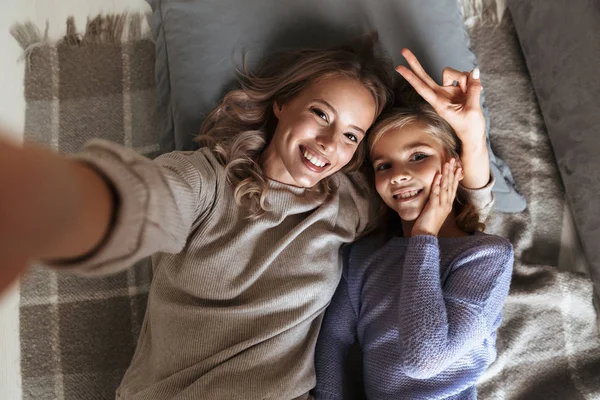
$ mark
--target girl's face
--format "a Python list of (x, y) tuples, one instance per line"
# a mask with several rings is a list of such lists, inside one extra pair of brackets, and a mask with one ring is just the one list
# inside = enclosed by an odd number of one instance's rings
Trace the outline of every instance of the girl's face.
[(277, 126), (272, 139), (263, 153), (262, 164), (267, 177), (291, 185), (302, 187), (313, 187), (320, 181), (338, 171), (350, 162), (356, 150), (375, 118), (376, 104), (369, 90), (357, 80), (346, 77), (335, 77), (321, 80), (310, 85), (291, 100), (283, 104), (274, 104), (274, 113), (278, 120)]
[(412, 123), (402, 128), (388, 131), (377, 141), (371, 150), (371, 156), (375, 173), (376, 190), (387, 205), (399, 214), (400, 218), (405, 221), (414, 221), (421, 213), (427, 201), (436, 174), (441, 171), (446, 158), (443, 145), (430, 135), (423, 132), (423, 126), (419, 123)]

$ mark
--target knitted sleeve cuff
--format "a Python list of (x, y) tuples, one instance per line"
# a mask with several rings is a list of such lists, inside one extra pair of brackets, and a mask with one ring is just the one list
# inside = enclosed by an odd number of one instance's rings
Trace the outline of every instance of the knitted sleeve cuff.
[(105, 178), (113, 190), (113, 197), (115, 202), (113, 220), (109, 231), (99, 247), (78, 259), (54, 261), (47, 265), (64, 270), (75, 270), (87, 275), (95, 275), (116, 272), (134, 262), (134, 257), (140, 248), (142, 231), (144, 226), (147, 213), (148, 197), (148, 191), (145, 184), (130, 166), (140, 156), (131, 150), (121, 149), (115, 150), (116, 146), (112, 146), (101, 141), (96, 140), (89, 143), (82, 152), (74, 156), (74, 159), (85, 163)]
[(492, 189), (495, 183), (495, 179), (491, 173), (488, 183), (484, 187), (477, 189), (469, 189), (459, 184), (459, 191), (465, 199), (468, 199), (478, 211), (480, 219), (480, 222), (484, 222), (489, 215), (493, 206), (495, 200), (493, 194)]

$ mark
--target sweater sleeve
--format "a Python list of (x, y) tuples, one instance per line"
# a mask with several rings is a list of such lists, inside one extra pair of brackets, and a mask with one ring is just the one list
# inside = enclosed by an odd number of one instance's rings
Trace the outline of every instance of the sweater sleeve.
[(346, 361), (349, 349), (357, 341), (356, 330), (357, 316), (352, 306), (346, 277), (344, 275), (326, 312), (317, 343), (315, 355), (315, 366), (317, 383), (313, 393), (316, 400), (341, 400), (347, 398), (344, 391), (350, 387), (349, 378), (346, 374)]
[(497, 328), (496, 324), (501, 315), (503, 305), (509, 289), (514, 255), (510, 243), (494, 236), (487, 238), (485, 243), (475, 246), (460, 256), (451, 267), (451, 273), (442, 285), (440, 277), (440, 269), (438, 239), (433, 236), (418, 236), (410, 238), (404, 266), (404, 275), (399, 293), (400, 298), (398, 325), (402, 358), (400, 364), (404, 374), (417, 379), (427, 379), (440, 373), (479, 344)]
[(215, 195), (216, 175), (214, 167), (201, 150), (194, 152), (176, 152), (165, 154), (153, 160), (143, 157), (132, 150), (106, 141), (93, 140), (74, 158), (89, 165), (100, 173), (114, 189), (117, 199), (115, 220), (102, 245), (92, 253), (80, 259), (57, 262), (48, 265), (63, 270), (70, 270), (85, 275), (99, 275), (117, 272), (131, 266), (137, 261), (156, 252), (176, 253), (182, 250), (186, 243), (192, 224), (212, 201)]
[(468, 189), (459, 184), (459, 190), (461, 197), (468, 201), (477, 209), (479, 216), (479, 220), (483, 223), (488, 217), (494, 204), (494, 198), (492, 190), (495, 183), (495, 178), (490, 173), (490, 179), (484, 187), (477, 189)]

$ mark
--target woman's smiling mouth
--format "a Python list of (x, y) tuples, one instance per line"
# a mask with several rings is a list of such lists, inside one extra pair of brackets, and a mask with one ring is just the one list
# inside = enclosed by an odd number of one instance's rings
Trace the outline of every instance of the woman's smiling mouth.
[(309, 169), (314, 172), (321, 172), (325, 170), (330, 164), (328, 160), (321, 156), (316, 154), (306, 147), (301, 145), (300, 147), (300, 151), (303, 163)]

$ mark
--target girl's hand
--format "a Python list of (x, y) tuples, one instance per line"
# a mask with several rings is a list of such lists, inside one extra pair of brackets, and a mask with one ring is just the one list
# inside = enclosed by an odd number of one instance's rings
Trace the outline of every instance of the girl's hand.
[[(485, 120), (480, 103), (480, 99), (482, 88), (479, 78), (479, 70), (475, 69), (470, 73), (458, 71), (448, 67), (443, 70), (443, 86), (439, 86), (425, 71), (413, 53), (405, 48), (401, 53), (408, 63), (411, 69), (404, 66), (399, 66), (395, 68), (409, 83), (434, 109), (437, 113), (449, 123), (461, 140), (464, 146), (485, 146)], [(457, 86), (453, 86), (454, 81), (458, 82)]]
[(443, 224), (453, 208), (453, 204), (456, 194), (458, 184), (462, 177), (462, 168), (456, 165), (455, 158), (444, 164), (442, 173), (438, 173), (435, 178), (430, 193), (428, 201), (423, 210), (415, 222), (411, 232), (411, 236), (424, 235), (430, 235), (437, 236)]

